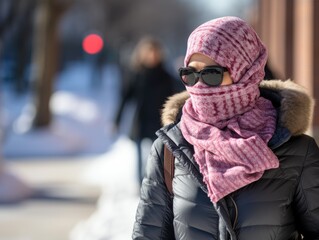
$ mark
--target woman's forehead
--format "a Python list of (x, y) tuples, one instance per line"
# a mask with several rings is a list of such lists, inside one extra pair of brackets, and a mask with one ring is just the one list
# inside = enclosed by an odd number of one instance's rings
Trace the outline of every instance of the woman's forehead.
[(190, 58), (190, 60), (188, 66), (190, 66), (196, 63), (196, 64), (211, 65), (217, 65), (215, 61), (211, 58), (203, 54), (199, 53), (194, 53)]

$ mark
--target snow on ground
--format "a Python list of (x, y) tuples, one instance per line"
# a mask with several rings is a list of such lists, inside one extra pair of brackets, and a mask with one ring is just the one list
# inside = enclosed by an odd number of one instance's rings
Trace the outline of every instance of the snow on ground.
[(51, 100), (50, 104), (53, 114), (53, 122), (49, 128), (29, 131), (34, 113), (31, 94), (19, 96), (14, 95), (11, 91), (3, 91), (3, 102), (5, 119), (6, 119), (5, 139), (3, 147), (3, 154), (5, 158), (18, 158), (33, 156), (56, 156), (92, 154), (103, 153), (111, 143), (112, 139), (112, 126), (115, 112), (118, 106), (120, 82), (120, 76), (118, 70), (115, 66), (108, 66), (103, 69), (103, 79), (98, 86), (92, 86), (91, 71), (89, 65), (77, 63), (70, 66), (57, 77), (56, 82), (56, 88)]
[[(96, 159), (89, 169), (84, 177), (85, 181), (94, 184), (102, 184), (102, 193), (97, 206), (97, 210), (89, 219), (78, 224), (71, 232), (71, 240), (104, 240), (108, 239), (117, 240), (126, 240), (131, 238), (135, 214), (138, 202), (138, 196), (139, 188), (136, 174), (136, 155), (134, 143), (125, 137), (120, 137), (108, 152)], [(105, 182), (101, 183), (101, 179), (105, 179)]]
[(51, 156), (92, 156), (92, 161), (82, 177), (84, 182), (100, 185), (102, 192), (96, 210), (90, 218), (78, 224), (70, 233), (71, 240), (103, 240), (107, 239), (118, 240), (130, 239), (137, 205), (139, 192), (136, 175), (136, 155), (134, 143), (122, 134), (114, 135), (112, 131), (114, 115), (118, 105), (120, 82), (120, 76), (116, 66), (107, 66), (103, 69), (102, 80), (96, 88), (91, 83), (92, 69), (87, 65), (78, 63), (69, 66), (56, 79), (56, 89), (52, 97), (51, 106), (54, 118), (53, 122), (49, 128), (30, 130), (30, 124), (34, 111), (31, 104), (32, 100), (30, 94), (17, 97), (9, 91), (1, 90), (2, 94), (5, 119), (5, 139), (3, 145), (3, 154), (6, 161), (11, 159), (36, 158)]

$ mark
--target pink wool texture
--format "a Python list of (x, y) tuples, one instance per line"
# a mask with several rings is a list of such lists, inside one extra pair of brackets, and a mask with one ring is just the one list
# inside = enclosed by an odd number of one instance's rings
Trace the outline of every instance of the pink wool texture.
[(181, 120), (181, 130), (186, 140), (194, 146), (194, 157), (199, 166), (208, 190), (208, 195), (212, 202), (216, 202), (231, 193), (261, 178), (265, 170), (279, 167), (279, 160), (267, 145), (276, 130), (276, 111), (269, 100), (260, 97), (259, 84), (264, 76), (264, 68), (267, 58), (267, 51), (254, 30), (242, 20), (236, 17), (223, 17), (206, 22), (192, 32), (188, 40), (187, 50), (184, 63), (188, 65), (190, 57), (195, 53), (201, 53), (211, 58), (219, 65), (227, 68), (234, 84), (216, 87), (209, 87), (200, 81), (196, 85), (186, 88), (190, 95), (183, 108), (183, 114)]

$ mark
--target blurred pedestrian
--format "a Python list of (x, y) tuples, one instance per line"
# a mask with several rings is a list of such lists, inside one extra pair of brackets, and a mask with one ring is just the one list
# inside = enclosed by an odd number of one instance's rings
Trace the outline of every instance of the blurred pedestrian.
[[(206, 239), (237, 240), (275, 239), (279, 240), (298, 239), (319, 239), (319, 150), (313, 138), (304, 134), (311, 122), (313, 107), (313, 101), (301, 87), (291, 81), (281, 81), (275, 80), (263, 81), (264, 69), (267, 59), (267, 50), (253, 29), (244, 21), (236, 17), (222, 17), (202, 24), (190, 34), (183, 66), (179, 71), (181, 79), (186, 87), (186, 91), (174, 96), (166, 103), (162, 118), (165, 126), (157, 132), (158, 138), (154, 143), (149, 157), (134, 226), (133, 239)], [(169, 182), (165, 185), (164, 170), (164, 144), (174, 156), (175, 168), (172, 183), (172, 193), (169, 192)]]
[(150, 142), (154, 141), (156, 137), (155, 133), (159, 128), (161, 126), (160, 117), (161, 108), (168, 96), (174, 93), (174, 78), (166, 71), (164, 64), (164, 50), (160, 41), (152, 37), (146, 37), (141, 39), (134, 49), (131, 61), (131, 67), (129, 71), (128, 85), (125, 89), (115, 121), (118, 127), (122, 120), (123, 112), (125, 105), (132, 100), (135, 104), (135, 114), (132, 126), (129, 133), (129, 137), (135, 141), (137, 145), (138, 161), (137, 171), (138, 175), (138, 181), (141, 182), (143, 177), (144, 162), (142, 148), (142, 139), (150, 139)]

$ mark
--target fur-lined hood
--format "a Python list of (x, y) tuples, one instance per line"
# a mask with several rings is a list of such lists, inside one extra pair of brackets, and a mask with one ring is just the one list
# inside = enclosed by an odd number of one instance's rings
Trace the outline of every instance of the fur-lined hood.
[[(279, 106), (280, 110), (279, 119), (279, 124), (288, 129), (292, 135), (299, 135), (306, 132), (310, 126), (312, 121), (314, 104), (314, 100), (309, 96), (304, 88), (294, 83), (290, 80), (285, 81), (277, 80), (262, 81), (260, 85), (261, 92), (271, 92), (275, 94), (279, 95), (280, 99)], [(189, 97), (188, 91), (185, 91), (174, 95), (170, 97), (164, 105), (162, 112), (162, 123), (164, 126), (178, 121), (179, 115), (183, 106), (185, 102)], [(265, 97), (269, 96), (269, 94)], [(269, 97), (272, 101), (271, 97)]]

